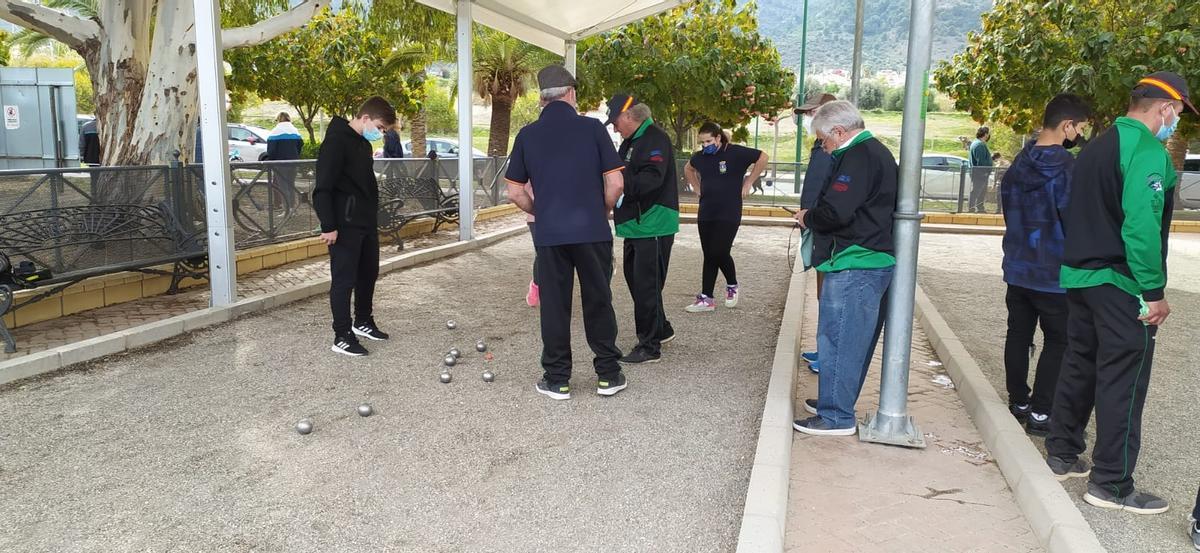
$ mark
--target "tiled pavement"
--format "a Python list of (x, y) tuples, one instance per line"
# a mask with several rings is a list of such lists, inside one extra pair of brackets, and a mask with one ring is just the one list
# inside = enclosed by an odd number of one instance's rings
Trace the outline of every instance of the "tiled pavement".
[[(17, 343), (18, 351), (12, 354), (0, 353), (1, 361), (124, 330), (208, 307), (211, 294), (207, 286), (197, 286), (173, 295), (163, 295), (143, 298), (13, 329), (12, 333)], [(328, 274), (328, 257), (309, 259), (240, 276), (237, 283), (239, 297), (248, 298), (291, 287)], [(405, 239), (405, 252), (442, 245), (457, 240), (458, 228), (440, 230), (434, 234), (413, 237)], [(477, 233), (486, 233), (519, 224), (524, 220), (524, 214), (518, 214), (475, 223)], [(385, 245), (381, 252), (382, 259), (398, 254), (394, 246)]]
[[(936, 551), (941, 553), (1024, 552), (1042, 551), (1006, 482), (989, 453), (921, 328), (914, 326), (908, 408), (925, 436), (927, 449), (919, 450), (863, 443), (856, 437), (811, 437), (796, 433), (793, 442), (786, 551), (791, 552), (885, 552), (894, 553)], [(858, 405), (858, 418), (874, 412), (878, 404), (881, 351), (879, 347)], [(797, 380), (795, 412), (806, 417), (801, 400), (816, 397), (817, 377), (804, 369)], [(815, 349), (817, 301), (808, 301), (802, 338), (807, 350)], [(810, 299), (815, 297), (815, 283), (810, 285)]]

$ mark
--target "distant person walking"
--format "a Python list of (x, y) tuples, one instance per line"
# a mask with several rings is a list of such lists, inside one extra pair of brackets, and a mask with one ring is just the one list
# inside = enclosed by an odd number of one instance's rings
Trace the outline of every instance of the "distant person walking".
[[(369, 353), (358, 341), (359, 336), (374, 340), (386, 340), (390, 336), (378, 328), (373, 317), (373, 298), (379, 270), (379, 248), (378, 223), (379, 195), (371, 143), (382, 138), (383, 130), (396, 124), (395, 109), (383, 98), (373, 97), (362, 105), (353, 119), (334, 117), (330, 123), (318, 154), (316, 166), (316, 184), (313, 194), (313, 206), (320, 223), (320, 239), (329, 246), (331, 277), (330, 300), (335, 336), (332, 351), (351, 356), (363, 356)], [(351, 317), (351, 294), (355, 303), (353, 325)]]
[(730, 136), (718, 125), (709, 121), (699, 128), (698, 134), (701, 150), (695, 153), (685, 166), (685, 178), (699, 196), (697, 225), (703, 255), (701, 291), (694, 303), (686, 307), (686, 311), (694, 313), (715, 311), (714, 289), (718, 271), (724, 275), (726, 283), (724, 303), (727, 308), (735, 308), (739, 302), (739, 286), (731, 250), (741, 224), (743, 200), (750, 192), (752, 185), (765, 171), (768, 160), (766, 152), (730, 143)]
[[(536, 215), (535, 239), (540, 299), (543, 375), (535, 391), (558, 401), (571, 399), (569, 380), (572, 372), (571, 315), (574, 282), (578, 274), (584, 325), (588, 343), (595, 355), (593, 365), (597, 374), (597, 394), (613, 396), (628, 386), (620, 365), (621, 351), (616, 347), (617, 323), (612, 303), (613, 239), (607, 217), (623, 190), (622, 163), (601, 121), (577, 113), (575, 77), (561, 65), (548, 65), (537, 74), (541, 100), (546, 104), (537, 120), (521, 129), (515, 138), (506, 175), (508, 198), (525, 212)], [(536, 200), (524, 192), (528, 183), (536, 193)]]
[[(1150, 379), (1158, 328), (1171, 313), (1166, 297), (1168, 240), (1177, 175), (1163, 143), (1173, 135), (1185, 110), (1195, 113), (1184, 78), (1172, 72), (1158, 72), (1141, 79), (1132, 91), (1128, 112), (1080, 153), (1063, 222), (1066, 237), (1060, 283), (1066, 289), (1069, 306), (1068, 346), (1057, 388), (1046, 442), (1047, 464), (1060, 479), (1090, 476), (1084, 500), (1094, 506), (1140, 514), (1154, 514), (1168, 511), (1167, 501), (1136, 489), (1133, 476), (1141, 447), (1141, 421)], [(1093, 468), (1078, 457), (1085, 451), (1085, 433), (1094, 409), (1096, 441), (1092, 448)]]
[(98, 125), (96, 119), (92, 119), (83, 124), (80, 130), (79, 143), (79, 155), (84, 164), (94, 167), (100, 165), (102, 157), (100, 146), (100, 138), (98, 132)]
[[(304, 142), (298, 130), (291, 122), (290, 114), (282, 112), (276, 117), (277, 124), (268, 134), (266, 155), (268, 161), (293, 161), (301, 158)], [(279, 190), (284, 194), (289, 206), (295, 205), (296, 192), (295, 183), (296, 169), (294, 165), (289, 164), (278, 166), (270, 166), (270, 173), (276, 180)]]
[(987, 144), (991, 138), (990, 129), (984, 125), (977, 130), (976, 138), (969, 147), (969, 162), (972, 187), (969, 196), (969, 212), (974, 213), (984, 213), (989, 179), (992, 171), (993, 163), (992, 155)]
[[(1010, 412), (1034, 435), (1043, 436), (1049, 432), (1049, 417), (1067, 341), (1067, 293), (1058, 285), (1065, 238), (1060, 214), (1066, 211), (1075, 159), (1068, 150), (1080, 137), (1091, 116), (1091, 108), (1078, 96), (1062, 93), (1050, 101), (1045, 109), (1041, 131), (1036, 142), (1030, 142), (1016, 157), (1001, 182), (1000, 193), (1006, 227), (1003, 243), (1004, 256), (1002, 264), (1007, 290), (1006, 301), (1008, 317), (1004, 356)], [(1040, 323), (1045, 342), (1038, 362), (1033, 389), (1029, 387), (1028, 378), (1035, 331)]]
[(817, 270), (826, 274), (819, 305), (818, 342), (821, 359), (818, 398), (805, 400), (805, 408), (815, 416), (794, 421), (793, 428), (804, 434), (846, 436), (856, 434), (855, 407), (883, 326), (887, 297), (895, 265), (892, 229), (897, 196), (898, 167), (891, 152), (868, 131), (858, 110), (849, 102), (836, 100), (817, 109), (812, 125), (824, 147), (834, 158), (831, 183), (821, 195), (815, 208), (800, 210), (795, 217), (803, 228), (810, 228), (830, 238), (813, 251), (813, 261)]

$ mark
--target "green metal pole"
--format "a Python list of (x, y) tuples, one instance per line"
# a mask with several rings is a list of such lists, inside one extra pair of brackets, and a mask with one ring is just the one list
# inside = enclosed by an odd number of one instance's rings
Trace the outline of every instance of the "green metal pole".
[(754, 145), (754, 149), (758, 149), (759, 137), (759, 118), (755, 117), (755, 126)]
[[(799, 106), (803, 104), (805, 100), (805, 81), (806, 59), (807, 31), (807, 21), (809, 1), (803, 0), (802, 32), (801, 45), (801, 57), (799, 71), (799, 90), (796, 105)], [(801, 179), (799, 176), (799, 165), (802, 160), (804, 132), (803, 125), (798, 123), (797, 128), (797, 141), (796, 145), (795, 158), (797, 165), (797, 178), (795, 178), (795, 193), (799, 194), (801, 185)], [(797, 122), (801, 123), (798, 117)]]

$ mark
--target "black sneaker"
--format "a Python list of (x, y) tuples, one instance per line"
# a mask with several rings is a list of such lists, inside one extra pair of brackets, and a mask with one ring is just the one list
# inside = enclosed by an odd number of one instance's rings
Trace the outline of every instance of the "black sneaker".
[(1091, 469), (1085, 460), (1078, 459), (1071, 464), (1059, 457), (1053, 456), (1048, 456), (1046, 462), (1059, 481), (1065, 481), (1071, 478), (1082, 477), (1086, 477), (1090, 475)]
[(1050, 430), (1050, 420), (1048, 415), (1041, 415), (1037, 413), (1032, 413), (1026, 423), (1027, 434), (1039, 437), (1044, 437), (1048, 435)]
[(654, 363), (658, 363), (661, 359), (661, 355), (651, 355), (641, 348), (635, 348), (630, 354), (620, 359), (620, 363), (624, 364), (635, 365)]
[(667, 328), (664, 332), (663, 336), (659, 337), (660, 344), (665, 344), (672, 341), (676, 338), (676, 334), (673, 328)]
[(355, 357), (368, 355), (368, 350), (362, 346), (352, 333), (348, 335), (337, 335), (331, 348), (333, 352)]
[(1022, 404), (1010, 403), (1009, 406), (1010, 413), (1015, 417), (1020, 424), (1025, 424), (1029, 417), (1032, 411), (1031, 405), (1027, 404)]
[(368, 338), (369, 340), (381, 341), (389, 339), (389, 335), (381, 331), (376, 325), (373, 319), (370, 319), (364, 322), (361, 322), (353, 326), (353, 331), (356, 335)]
[(1200, 551), (1200, 524), (1193, 518), (1189, 527), (1189, 533), (1192, 540), (1194, 546), (1197, 551)]
[(804, 402), (804, 407), (806, 411), (814, 415), (818, 415), (818, 401), (815, 399), (806, 399)]
[(819, 416), (814, 416), (807, 419), (799, 420), (794, 421), (793, 426), (795, 430), (805, 434), (824, 436), (851, 436), (855, 434), (857, 430), (856, 425), (845, 428), (834, 428), (830, 426)]
[(607, 378), (599, 378), (597, 382), (597, 394), (604, 396), (611, 396), (615, 395), (627, 387), (627, 379), (623, 373), (618, 372), (615, 377)]
[(569, 385), (565, 384), (550, 385), (544, 378), (537, 383), (536, 388), (538, 392), (551, 398), (557, 400), (567, 400), (571, 399)]
[(1147, 515), (1163, 513), (1170, 509), (1167, 501), (1148, 493), (1133, 491), (1125, 497), (1119, 497), (1103, 486), (1088, 482), (1088, 490), (1084, 495), (1084, 500), (1091, 505), (1107, 509), (1121, 510), (1136, 514)]

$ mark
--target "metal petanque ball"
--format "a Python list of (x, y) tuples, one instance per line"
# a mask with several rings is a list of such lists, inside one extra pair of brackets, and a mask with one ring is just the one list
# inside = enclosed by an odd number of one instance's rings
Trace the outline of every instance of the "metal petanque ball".
[(373, 415), (373, 408), (368, 404), (362, 404), (357, 407), (357, 413), (362, 417), (368, 417)]
[(462, 353), (461, 352), (458, 348), (453, 348), (448, 352), (450, 356), (457, 358), (461, 357)]
[(447, 329), (453, 330), (457, 328), (457, 324), (455, 321), (451, 320), (447, 321), (446, 325)]
[(302, 435), (308, 435), (313, 431), (314, 427), (313, 423), (308, 419), (303, 419), (298, 421), (295, 427), (297, 432)]
[(484, 341), (480, 341), (476, 343), (476, 349), (477, 351), (482, 353), (487, 351), (487, 346)]
[(439, 381), (444, 384), (450, 383), (452, 379), (452, 375), (448, 372), (444, 372), (440, 374)]
[(448, 367), (452, 367), (456, 365), (457, 361), (457, 357), (451, 355), (447, 355), (444, 359), (444, 364)]
[(490, 371), (486, 371), (482, 373), (482, 377), (483, 381), (489, 383), (495, 381), (495, 374)]

